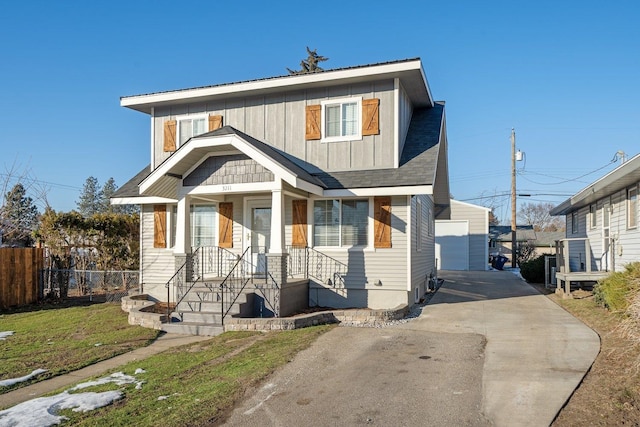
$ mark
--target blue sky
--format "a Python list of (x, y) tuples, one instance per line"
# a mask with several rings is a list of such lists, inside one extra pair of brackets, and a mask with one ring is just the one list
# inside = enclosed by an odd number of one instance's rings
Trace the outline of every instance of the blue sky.
[[(559, 203), (620, 163), (610, 163), (618, 149), (630, 156), (640, 153), (640, 24), (640, 4), (636, 1), (452, 1), (282, 2), (153, 1), (4, 1), (0, 26), (0, 175), (9, 170), (28, 171), (47, 187), (47, 200), (55, 210), (73, 210), (86, 177), (94, 176), (102, 183), (112, 176), (120, 186), (149, 163), (149, 121), (146, 115), (118, 106), (121, 96), (284, 75), (287, 67), (297, 68), (308, 46), (331, 59), (321, 65), (330, 69), (420, 56), (435, 99), (446, 101), (451, 194), (457, 199), (483, 205), (494, 194), (507, 194), (510, 189), (510, 130), (515, 127), (518, 148), (525, 153), (526, 162), (518, 162), (518, 192), (533, 195), (522, 201)], [(507, 224), (510, 213), (507, 195), (493, 199), (498, 216)]]

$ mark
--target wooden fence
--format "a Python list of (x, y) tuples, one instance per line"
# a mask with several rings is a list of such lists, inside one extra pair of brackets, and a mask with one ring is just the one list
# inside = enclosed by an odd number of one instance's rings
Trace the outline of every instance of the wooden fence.
[(40, 275), (44, 262), (44, 249), (40, 248), (0, 248), (0, 308), (5, 308), (13, 306), (24, 305), (37, 302), (40, 296)]

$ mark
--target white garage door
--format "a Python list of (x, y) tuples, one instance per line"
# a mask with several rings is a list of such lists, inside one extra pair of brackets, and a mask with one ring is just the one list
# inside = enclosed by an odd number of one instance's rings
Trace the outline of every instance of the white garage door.
[(465, 220), (456, 221), (452, 220), (450, 221), (436, 221), (435, 229), (436, 233), (435, 239), (436, 249), (436, 257), (438, 261), (438, 268), (442, 270), (469, 270), (469, 222)]

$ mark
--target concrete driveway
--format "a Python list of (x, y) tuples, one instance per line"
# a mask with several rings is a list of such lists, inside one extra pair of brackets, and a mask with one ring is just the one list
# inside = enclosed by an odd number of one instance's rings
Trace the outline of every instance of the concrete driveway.
[(310, 348), (300, 354), (234, 410), (226, 425), (237, 426), (348, 426), (356, 425), (433, 426), (483, 426), (545, 426), (549, 425), (594, 361), (599, 351), (599, 337), (592, 330), (509, 272), (441, 272), (445, 282), (418, 318), (382, 329), (341, 327), (324, 335)]

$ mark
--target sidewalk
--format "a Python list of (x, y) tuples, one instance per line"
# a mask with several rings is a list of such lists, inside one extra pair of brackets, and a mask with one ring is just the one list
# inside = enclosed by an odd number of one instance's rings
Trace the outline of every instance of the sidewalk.
[(4, 394), (0, 394), (0, 409), (10, 407), (34, 398), (36, 398), (64, 387), (74, 384), (116, 368), (129, 362), (141, 360), (164, 351), (171, 348), (211, 339), (213, 337), (201, 336), (194, 336), (174, 334), (164, 334), (147, 347), (143, 347), (132, 351), (91, 365), (81, 369), (24, 387), (20, 388)]

